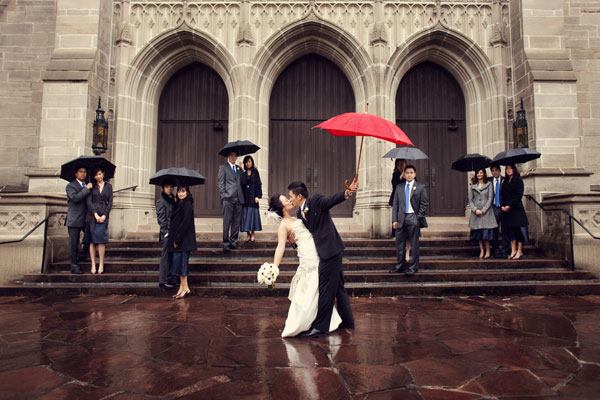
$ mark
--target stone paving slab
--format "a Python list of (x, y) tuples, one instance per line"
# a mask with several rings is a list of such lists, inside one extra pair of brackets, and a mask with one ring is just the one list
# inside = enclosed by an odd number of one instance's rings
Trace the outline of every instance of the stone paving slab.
[(280, 333), (286, 316), (288, 301), (282, 298), (229, 299), (225, 298), (190, 298), (178, 301), (162, 298), (114, 295), (101, 297), (0, 297), (0, 399), (406, 399), (410, 400), (541, 399), (595, 400), (600, 398), (600, 296), (495, 298), (491, 297), (433, 298), (352, 298), (357, 328), (353, 331), (344, 330), (318, 339), (280, 339)]

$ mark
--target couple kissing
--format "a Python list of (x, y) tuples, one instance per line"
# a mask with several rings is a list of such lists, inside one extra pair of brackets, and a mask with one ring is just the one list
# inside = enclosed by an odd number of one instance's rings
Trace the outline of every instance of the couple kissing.
[(276, 195), (271, 197), (269, 203), (269, 211), (277, 216), (279, 222), (277, 243), (273, 263), (278, 267), (283, 258), (287, 241), (292, 241), (296, 246), (299, 265), (291, 283), (288, 297), (291, 302), (282, 337), (303, 336), (313, 337), (328, 333), (340, 328), (354, 328), (354, 321), (347, 293), (345, 288), (342, 267), (342, 256), (344, 245), (330, 215), (331, 209), (351, 197), (358, 189), (358, 181), (356, 177), (346, 190), (328, 197), (318, 194), (311, 197), (305, 184), (301, 182), (292, 182), (288, 187), (288, 195)]

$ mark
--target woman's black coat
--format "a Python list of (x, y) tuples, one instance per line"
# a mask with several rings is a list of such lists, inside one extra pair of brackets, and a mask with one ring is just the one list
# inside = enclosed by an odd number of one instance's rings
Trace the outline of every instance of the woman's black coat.
[(520, 177), (514, 177), (510, 181), (507, 176), (503, 181), (501, 188), (500, 200), (501, 206), (510, 206), (510, 211), (501, 213), (502, 223), (507, 227), (523, 227), (528, 225), (528, 220), (522, 203), (522, 199), (524, 191), (524, 183)]
[(402, 174), (400, 170), (394, 169), (391, 182), (392, 186), (392, 192), (391, 194), (388, 202), (389, 206), (393, 206), (393, 202), (395, 194), (396, 189), (399, 184), (403, 183), (404, 179), (400, 177)]
[(241, 176), (241, 184), (245, 202), (245, 207), (253, 207), (258, 208), (259, 204), (255, 202), (255, 198), (262, 198), (262, 184), (258, 170), (252, 167), (250, 176), (247, 175), (247, 171), (244, 171)]
[[(182, 201), (178, 200), (172, 215), (171, 219), (168, 240), (169, 238), (169, 252), (186, 252), (196, 250), (197, 248), (194, 220), (193, 201), (188, 197)], [(173, 246), (177, 243), (177, 247)]]

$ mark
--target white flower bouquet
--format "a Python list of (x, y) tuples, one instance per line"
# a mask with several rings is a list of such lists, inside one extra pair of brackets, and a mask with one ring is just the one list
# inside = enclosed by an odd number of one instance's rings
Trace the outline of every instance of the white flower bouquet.
[(257, 275), (257, 279), (258, 283), (266, 285), (272, 289), (279, 274), (279, 270), (277, 266), (273, 264), (269, 263), (264, 263), (259, 269)]

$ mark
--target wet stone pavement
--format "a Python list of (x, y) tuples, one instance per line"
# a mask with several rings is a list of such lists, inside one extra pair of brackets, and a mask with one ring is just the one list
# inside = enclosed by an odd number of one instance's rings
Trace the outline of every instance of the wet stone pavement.
[(277, 399), (395, 399), (418, 400), (531, 399), (600, 399), (600, 296), (573, 297), (457, 298), (353, 298), (352, 303), (357, 326), (355, 331), (342, 331), (317, 339), (284, 339), (279, 338), (289, 302), (283, 298), (225, 299), (190, 298), (180, 301), (155, 297), (110, 296), (106, 297), (44, 298), (0, 297), (0, 399)]

